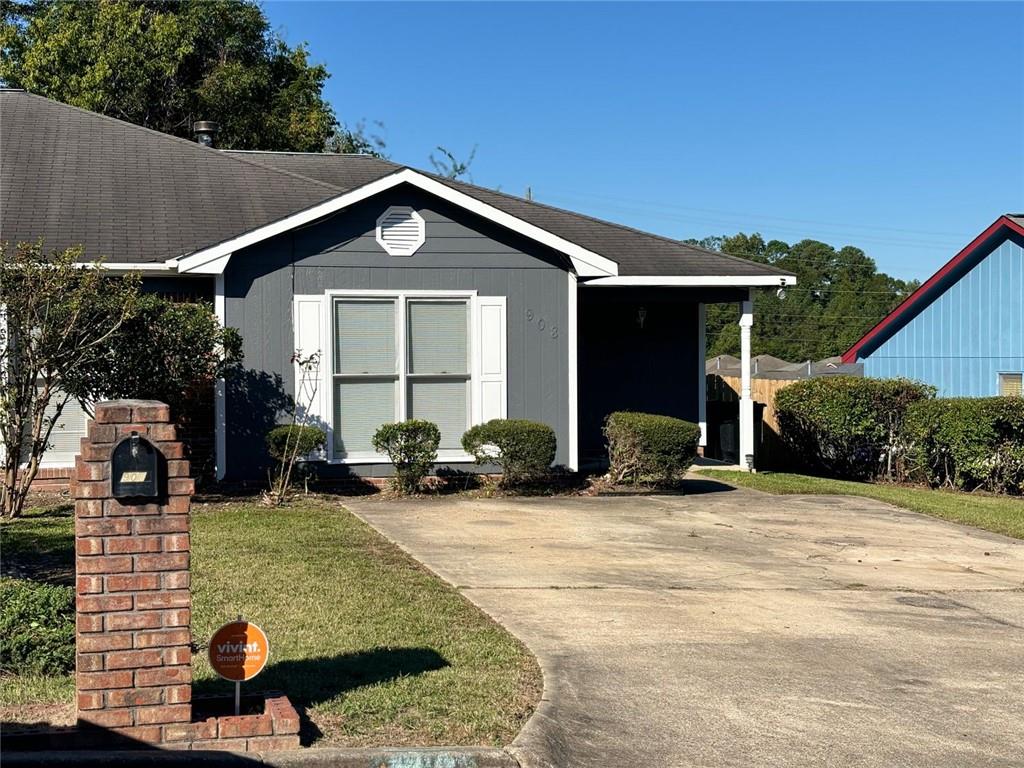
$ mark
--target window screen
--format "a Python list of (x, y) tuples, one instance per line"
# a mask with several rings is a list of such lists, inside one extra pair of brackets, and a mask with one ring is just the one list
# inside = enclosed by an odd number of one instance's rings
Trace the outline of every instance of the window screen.
[(1024, 382), (1024, 374), (1020, 373), (999, 373), (999, 396), (1013, 396), (1020, 397), (1024, 392), (1024, 388), (1021, 387)]

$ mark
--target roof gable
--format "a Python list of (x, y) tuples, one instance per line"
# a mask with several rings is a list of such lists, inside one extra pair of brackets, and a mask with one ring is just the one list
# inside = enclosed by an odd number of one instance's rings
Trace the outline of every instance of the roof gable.
[(842, 355), (842, 363), (853, 363), (870, 355), (945, 293), (972, 269), (991, 254), (994, 248), (1011, 236), (1024, 236), (1024, 217), (1008, 214), (1000, 217), (983, 232), (966, 246)]
[[(617, 269), (614, 275), (639, 279), (656, 276), (694, 277), (723, 276), (740, 279), (759, 276), (774, 285), (785, 275), (790, 286), (796, 283), (791, 274), (777, 268), (588, 216), (426, 172), (410, 169), (419, 175), (462, 193), (498, 211), (538, 227), (565, 241), (615, 262)], [(242, 152), (229, 153), (324, 181), (344, 190), (354, 188), (350, 180), (355, 173), (367, 174), (370, 168), (380, 174), (403, 169), (400, 165), (372, 158), (312, 153)]]

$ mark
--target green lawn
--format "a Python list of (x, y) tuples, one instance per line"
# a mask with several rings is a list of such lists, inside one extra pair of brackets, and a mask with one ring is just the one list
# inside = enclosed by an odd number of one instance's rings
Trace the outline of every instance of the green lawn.
[[(333, 745), (507, 744), (515, 737), (539, 697), (542, 677), (533, 658), (523, 646), (453, 590), (332, 500), (305, 500), (275, 511), (247, 502), (193, 506), (193, 635), (202, 644), (219, 625), (241, 614), (268, 632), (272, 659), (262, 674), (242, 690), (283, 690), (305, 711), (304, 740)], [(33, 515), (1, 526), (5, 572), (16, 575), (24, 553), (35, 550), (49, 552), (47, 574), (61, 574), (54, 561), (64, 555), (63, 579), (72, 555), (72, 520), (66, 508), (60, 516)], [(48, 679), (0, 678), (0, 707), (4, 719), (35, 719), (46, 706), (55, 720), (69, 711), (72, 692), (71, 678)], [(230, 692), (231, 685), (214, 677), (203, 652), (194, 656), (195, 692)]]
[(699, 473), (705, 477), (722, 480), (735, 485), (776, 494), (811, 494), (863, 496), (892, 504), (910, 510), (1017, 538), (1024, 538), (1024, 500), (1019, 497), (971, 494), (951, 491), (883, 484), (874, 484), (830, 479), (796, 474), (768, 472), (750, 474), (745, 472), (721, 470), (706, 470)]

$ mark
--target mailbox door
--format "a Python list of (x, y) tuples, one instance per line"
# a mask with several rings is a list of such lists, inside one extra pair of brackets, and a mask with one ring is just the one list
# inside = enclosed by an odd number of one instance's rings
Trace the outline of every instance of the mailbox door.
[(144, 438), (134, 434), (123, 440), (115, 446), (111, 459), (111, 491), (114, 498), (157, 498), (160, 494), (160, 455), (157, 449)]

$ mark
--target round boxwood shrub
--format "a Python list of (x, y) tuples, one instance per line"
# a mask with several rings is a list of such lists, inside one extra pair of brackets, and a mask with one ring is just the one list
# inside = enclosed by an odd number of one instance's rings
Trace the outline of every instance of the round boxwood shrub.
[(411, 419), (404, 422), (382, 424), (372, 438), (372, 445), (379, 452), (386, 454), (395, 467), (396, 474), (394, 482), (396, 489), (403, 493), (415, 493), (436, 459), (440, 440), (440, 432), (438, 426), (431, 421)]
[(953, 398), (922, 401), (912, 404), (907, 411), (903, 429), (904, 454), (900, 469), (906, 479), (966, 490), (982, 489), (997, 492), (1024, 494), (1024, 399), (1017, 397), (991, 397), (987, 398)]
[(47, 675), (62, 675), (75, 670), (75, 616), (74, 589), (70, 587), (48, 585), (20, 579), (2, 578), (0, 582), (0, 669), (11, 673)]
[(277, 426), (269, 431), (266, 436), (266, 442), (269, 454), (278, 462), (282, 462), (294, 455), (301, 459), (314, 452), (322, 449), (326, 444), (326, 434), (322, 429), (313, 426), (293, 424)]
[(465, 451), (474, 456), (478, 464), (493, 464), (502, 468), (502, 484), (506, 487), (513, 487), (544, 478), (548, 473), (555, 457), (557, 442), (554, 430), (545, 424), (522, 419), (495, 419), (482, 424), (473, 426), (462, 437), (462, 445)]
[(782, 437), (805, 468), (852, 479), (870, 479), (882, 474), (891, 478), (896, 470), (895, 462), (900, 452), (900, 434), (907, 409), (913, 403), (934, 397), (934, 387), (903, 379), (883, 379), (837, 376), (806, 379), (781, 389), (775, 394), (775, 407)]
[(693, 463), (696, 456), (701, 429), (695, 424), (669, 416), (624, 411), (609, 414), (604, 425), (604, 434), (607, 440), (611, 475), (614, 481), (636, 483), (644, 481), (667, 485), (677, 483)]

